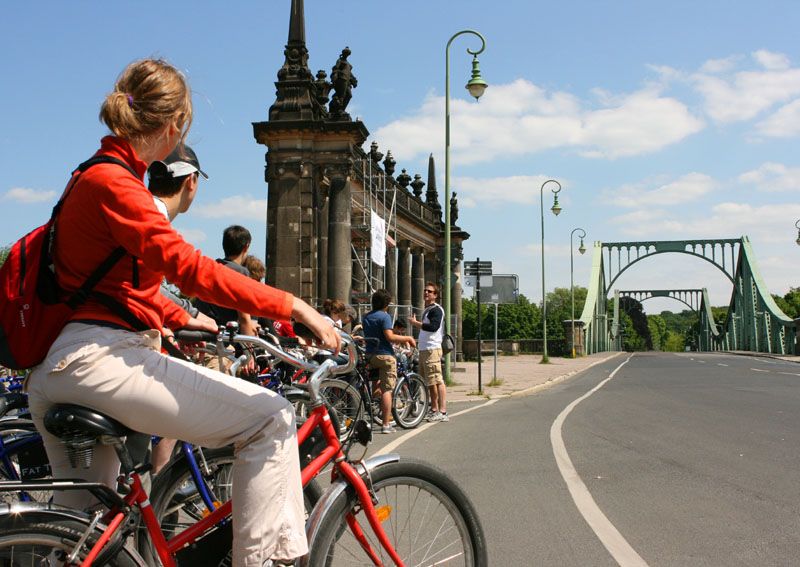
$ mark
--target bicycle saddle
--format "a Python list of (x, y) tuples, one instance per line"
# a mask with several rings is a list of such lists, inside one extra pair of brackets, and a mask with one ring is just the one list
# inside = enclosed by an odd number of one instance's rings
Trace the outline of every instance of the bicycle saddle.
[(132, 430), (112, 418), (94, 410), (81, 406), (69, 404), (59, 404), (54, 406), (45, 414), (44, 425), (48, 432), (60, 438), (72, 437), (79, 435), (95, 438), (102, 436), (123, 437), (131, 434)]
[(0, 396), (0, 417), (5, 415), (9, 412), (13, 410), (25, 408), (27, 407), (28, 403), (26, 394), (18, 392), (11, 393), (6, 393)]

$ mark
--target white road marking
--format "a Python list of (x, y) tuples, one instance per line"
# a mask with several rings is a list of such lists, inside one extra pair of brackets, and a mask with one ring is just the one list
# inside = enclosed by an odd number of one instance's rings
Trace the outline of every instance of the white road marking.
[(718, 366), (727, 367), (730, 365), (722, 363), (717, 363)]
[(755, 372), (771, 373), (770, 372), (772, 371), (768, 370), (754, 368), (749, 369)]
[(588, 524), (618, 564), (623, 567), (646, 567), (647, 563), (630, 545), (603, 513), (592, 497), (588, 489), (578, 474), (567, 452), (562, 435), (562, 427), (566, 418), (579, 403), (593, 394), (613, 378), (616, 374), (633, 356), (631, 355), (614, 370), (609, 376), (588, 392), (571, 403), (561, 412), (551, 426), (550, 437), (556, 462), (576, 506)]
[[(414, 429), (409, 431), (388, 444), (375, 453), (374, 456), (379, 456), (392, 452), (403, 443), (433, 426), (438, 425), (441, 427), (447, 427), (447, 424), (440, 424), (436, 422), (429, 422)], [(501, 398), (495, 398), (481, 404), (473, 406), (449, 415), (451, 419), (456, 417), (496, 403)]]
[(780, 372), (779, 373), (779, 374), (786, 375), (796, 376), (800, 376), (800, 373), (781, 372)]

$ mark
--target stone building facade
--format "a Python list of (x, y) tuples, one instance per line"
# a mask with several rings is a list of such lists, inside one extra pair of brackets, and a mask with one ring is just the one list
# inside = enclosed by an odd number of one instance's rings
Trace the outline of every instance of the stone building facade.
[[(322, 69), (313, 75), (308, 67), (303, 0), (292, 0), (288, 41), (284, 52), (285, 62), (277, 74), (276, 97), (266, 121), (253, 123), (255, 140), (267, 147), (265, 180), (268, 185), (266, 262), (268, 283), (291, 292), (316, 306), (327, 298), (336, 298), (355, 305), (366, 305), (373, 290), (386, 287), (396, 300), (398, 316), (407, 316), (412, 309), (420, 310), (424, 303), (422, 291), (426, 280), (443, 282), (444, 226), (432, 155), (429, 161), (427, 184), (418, 173), (412, 177), (404, 169), (396, 175), (396, 164), (389, 150), (384, 157), (374, 141), (367, 152), (362, 147), (370, 132), (360, 120), (353, 120), (346, 110), (357, 81), (348, 59), (351, 50), (344, 48), (329, 77)], [(450, 330), (460, 338), (461, 300), (460, 267), (462, 242), (470, 236), (456, 225), (452, 224), (452, 311), (455, 321)], [(371, 230), (375, 214), (385, 222), (386, 255), (382, 262), (371, 256)], [(453, 224), (458, 216), (455, 193), (449, 204)]]

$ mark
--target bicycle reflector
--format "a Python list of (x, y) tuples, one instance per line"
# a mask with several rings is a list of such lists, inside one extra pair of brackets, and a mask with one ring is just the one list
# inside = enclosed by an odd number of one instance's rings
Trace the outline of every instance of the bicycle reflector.
[(382, 523), (389, 519), (392, 513), (392, 507), (389, 505), (384, 505), (382, 506), (376, 507), (376, 515), (379, 521)]

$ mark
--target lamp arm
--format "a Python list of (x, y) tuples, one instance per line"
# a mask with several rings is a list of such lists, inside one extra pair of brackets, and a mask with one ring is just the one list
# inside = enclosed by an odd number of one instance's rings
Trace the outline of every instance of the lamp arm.
[(446, 47), (446, 51), (448, 51), (451, 44), (458, 36), (466, 34), (470, 34), (478, 37), (481, 41), (481, 46), (479, 50), (474, 50), (467, 48), (467, 53), (474, 56), (479, 54), (484, 51), (486, 46), (486, 42), (484, 36), (478, 32), (474, 30), (469, 29), (465, 29), (458, 32), (451, 37), (447, 43)]

